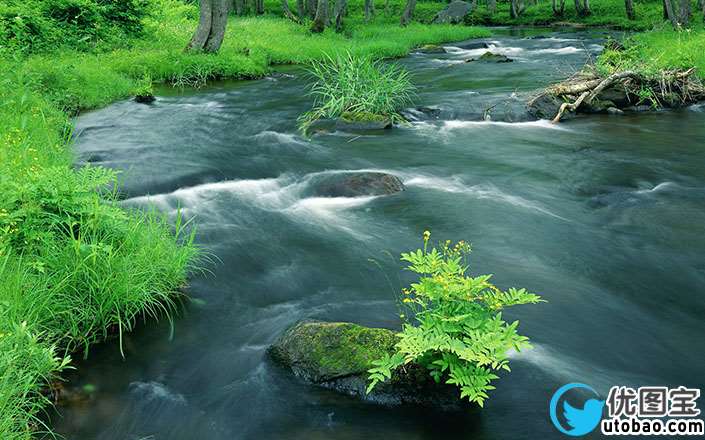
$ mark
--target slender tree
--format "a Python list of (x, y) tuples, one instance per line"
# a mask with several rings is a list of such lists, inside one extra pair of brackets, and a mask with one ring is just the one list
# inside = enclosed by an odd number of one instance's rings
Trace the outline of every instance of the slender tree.
[(691, 10), (691, 0), (680, 0), (679, 17), (679, 24), (683, 27), (688, 27), (690, 23), (690, 19), (692, 11)]
[(310, 31), (316, 33), (320, 33), (324, 31), (327, 23), (328, 23), (328, 0), (318, 0), (317, 5), (315, 16)]
[(634, 7), (633, 0), (625, 0), (625, 7), (627, 18), (630, 20), (635, 20), (636, 18), (634, 10)]
[(491, 15), (495, 14), (497, 9), (497, 0), (487, 0), (487, 6), (488, 10)]
[(691, 8), (690, 0), (663, 0), (664, 19), (670, 21), (675, 30), (676, 29), (690, 26)]
[(369, 22), (374, 15), (375, 15), (374, 4), (373, 0), (365, 0), (364, 5), (364, 10), (365, 22)]
[(300, 20), (303, 20), (305, 16), (306, 12), (306, 4), (305, 0), (297, 0), (297, 14)]
[[(523, 14), (525, 7), (524, 0), (511, 0), (510, 5), (510, 18), (515, 19), (519, 17)], [(580, 0), (575, 0), (578, 1)]]
[(318, 6), (317, 0), (306, 0), (307, 2), (307, 8), (309, 16), (309, 18), (313, 20), (315, 17), (317, 9), (317, 4)]
[[(564, 15), (565, 9), (565, 0), (552, 0), (552, 8), (554, 16), (560, 17)], [(629, 0), (624, 0), (627, 1)]]
[(288, 0), (281, 0), (283, 13), (289, 19), (293, 21), (298, 22), (298, 18), (290, 11)]
[(235, 11), (236, 15), (240, 16), (245, 15), (246, 11), (246, 1), (244, 0), (236, 0), (234, 1)]
[(334, 24), (336, 32), (342, 32), (343, 28), (343, 20), (345, 12), (347, 5), (347, 0), (336, 0), (333, 15)]
[(264, 14), (265, 10), (264, 5), (264, 0), (255, 0), (255, 12), (257, 15), (261, 15)]
[(407, 26), (410, 22), (412, 20), (416, 4), (416, 0), (407, 0), (406, 5), (402, 14), (400, 21), (401, 26)]
[(574, 1), (575, 5), (576, 13), (579, 17), (586, 17), (590, 15), (591, 13), (590, 7), (589, 0), (576, 0)]
[(201, 51), (213, 53), (218, 51), (222, 44), (227, 24), (229, 8), (232, 2), (231, 0), (200, 0), (200, 5), (199, 24), (192, 38), (185, 49), (188, 51)]

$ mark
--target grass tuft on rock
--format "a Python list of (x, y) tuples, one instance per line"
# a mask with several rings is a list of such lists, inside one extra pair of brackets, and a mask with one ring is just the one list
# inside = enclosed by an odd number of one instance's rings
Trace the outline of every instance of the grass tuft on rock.
[(355, 56), (350, 53), (334, 56), (327, 56), (321, 61), (311, 62), (309, 72), (314, 79), (311, 89), (311, 94), (314, 99), (313, 109), (299, 118), (300, 127), (305, 133), (312, 124), (321, 119), (332, 119), (342, 117), (346, 120), (358, 122), (376, 122), (386, 120), (396, 121), (402, 119), (398, 112), (405, 106), (411, 103), (415, 88), (407, 71), (395, 64), (384, 63), (367, 57)]

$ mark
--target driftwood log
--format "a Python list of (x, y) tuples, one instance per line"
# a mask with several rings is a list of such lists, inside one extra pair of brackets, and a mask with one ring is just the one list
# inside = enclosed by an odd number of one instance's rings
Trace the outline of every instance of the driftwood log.
[(529, 112), (538, 117), (551, 118), (554, 123), (558, 122), (569, 113), (609, 111), (612, 107), (615, 111), (646, 104), (654, 108), (675, 108), (705, 99), (705, 85), (695, 74), (695, 69), (663, 71), (656, 75), (646, 75), (633, 70), (617, 71), (607, 76), (601, 75), (593, 68), (588, 67), (567, 80), (549, 87), (531, 99), (528, 103)]

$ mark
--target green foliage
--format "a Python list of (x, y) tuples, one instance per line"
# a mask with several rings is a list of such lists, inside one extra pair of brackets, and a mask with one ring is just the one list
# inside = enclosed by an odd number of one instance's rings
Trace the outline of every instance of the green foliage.
[(321, 61), (310, 63), (309, 72), (315, 80), (311, 88), (311, 94), (314, 98), (313, 109), (301, 116), (299, 120), (301, 129), (305, 132), (312, 123), (323, 118), (335, 118), (345, 115), (364, 115), (368, 120), (370, 115), (376, 115), (395, 120), (402, 119), (397, 112), (410, 103), (415, 89), (411, 81), (409, 73), (397, 65), (374, 60), (369, 57), (359, 57), (348, 54), (334, 56), (327, 56)]
[(144, 19), (151, 8), (151, 0), (6, 0), (0, 7), (0, 38), (6, 51), (28, 53), (54, 50), (58, 47), (72, 48), (84, 50), (101, 47), (113, 47), (133, 38), (141, 33)]
[(597, 66), (601, 72), (606, 73), (622, 70), (637, 70), (646, 76), (659, 77), (662, 70), (685, 70), (695, 67), (695, 72), (701, 79), (705, 79), (705, 30), (699, 25), (692, 29), (676, 31), (665, 25), (651, 31), (633, 35), (624, 42), (625, 50), (607, 50), (601, 54), (597, 61)]
[[(30, 332), (26, 323), (16, 323), (6, 326), (8, 320), (2, 315), (3, 309), (0, 308), (0, 416), (0, 434), (4, 440), (31, 440), (34, 432), (29, 426), (42, 426), (42, 422), (34, 417), (49, 401), (41, 394), (40, 384), (54, 378), (58, 372), (67, 367), (69, 358), (61, 359), (55, 355), (54, 347), (42, 343), (36, 335)], [(0, 268), (4, 264), (0, 260)]]
[(569, 24), (595, 26), (602, 26), (628, 30), (646, 30), (663, 22), (662, 13), (662, 2), (658, 0), (647, 0), (634, 3), (636, 20), (629, 20), (626, 15), (624, 1), (620, 0), (595, 0), (590, 2), (591, 14), (587, 16), (578, 16), (571, 1), (567, 1), (563, 15), (555, 15), (552, 9), (551, 2), (525, 2), (526, 9), (520, 17), (514, 19), (510, 17), (509, 8), (510, 1), (506, 0), (498, 2), (496, 13), (490, 13), (484, 4), (470, 14), (466, 21), (469, 24), (502, 25), (536, 25)]
[(419, 276), (418, 281), (402, 291), (401, 302), (408, 311), (393, 355), (384, 357), (375, 362), (375, 367), (370, 369), (368, 393), (379, 383), (390, 379), (396, 370), (405, 365), (412, 363), (424, 366), (435, 381), (457, 386), (460, 390), (460, 399), (466, 399), (481, 406), (488, 397), (487, 392), (493, 389), (492, 381), (498, 378), (496, 372), (503, 370), (509, 371), (508, 351), (513, 350), (519, 351), (528, 347), (528, 338), (517, 333), (518, 321), (508, 324), (502, 318), (502, 310), (506, 307), (523, 304), (533, 304), (541, 301), (540, 297), (525, 290), (512, 288), (502, 291), (490, 282), (491, 275), (468, 276), (467, 254), (471, 251), (469, 245), (462, 241), (453, 246), (447, 241), (438, 248), (428, 249), (430, 234), (427, 230), (424, 234), (424, 247), (414, 252), (402, 253), (401, 260), (409, 263), (408, 269)]

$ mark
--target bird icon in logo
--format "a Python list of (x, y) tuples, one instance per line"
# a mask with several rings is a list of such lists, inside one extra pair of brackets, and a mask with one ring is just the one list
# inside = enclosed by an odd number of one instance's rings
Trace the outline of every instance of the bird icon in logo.
[(566, 401), (563, 401), (563, 415), (571, 429), (566, 429), (558, 419), (556, 412), (560, 398), (568, 391), (574, 389), (586, 389), (592, 392), (597, 396), (597, 392), (587, 385), (578, 383), (572, 383), (563, 386), (554, 393), (549, 406), (550, 416), (553, 423), (558, 430), (563, 433), (572, 436), (582, 436), (594, 430), (601, 420), (605, 401), (596, 399), (588, 399), (584, 404), (583, 409), (575, 408)]

